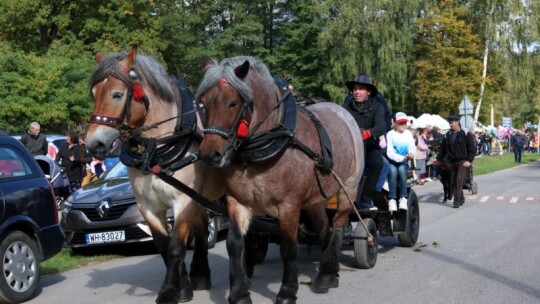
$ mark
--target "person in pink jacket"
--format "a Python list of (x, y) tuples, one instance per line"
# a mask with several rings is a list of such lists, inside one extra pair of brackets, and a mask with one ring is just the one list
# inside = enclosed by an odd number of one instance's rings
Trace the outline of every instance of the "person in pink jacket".
[(418, 128), (417, 130), (416, 147), (417, 145), (416, 158), (416, 164), (418, 172), (417, 173), (418, 179), (416, 182), (417, 184), (422, 185), (424, 184), (426, 172), (426, 161), (429, 150), (427, 139), (427, 134), (429, 130), (426, 128)]

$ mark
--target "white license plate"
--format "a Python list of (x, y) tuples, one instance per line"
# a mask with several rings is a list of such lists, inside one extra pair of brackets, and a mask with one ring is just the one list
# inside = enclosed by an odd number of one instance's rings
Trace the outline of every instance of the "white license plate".
[(124, 231), (108, 231), (110, 232), (90, 233), (86, 234), (86, 243), (89, 244), (100, 244), (105, 243), (124, 242), (125, 240), (125, 235)]

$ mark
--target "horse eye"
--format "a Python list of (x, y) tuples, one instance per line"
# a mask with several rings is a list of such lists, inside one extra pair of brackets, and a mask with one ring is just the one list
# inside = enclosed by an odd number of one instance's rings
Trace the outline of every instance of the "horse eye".
[(120, 91), (116, 91), (112, 93), (112, 98), (116, 100), (117, 99), (121, 99), (124, 95), (124, 93)]
[(230, 109), (235, 108), (237, 105), (236, 101), (232, 101), (226, 106)]

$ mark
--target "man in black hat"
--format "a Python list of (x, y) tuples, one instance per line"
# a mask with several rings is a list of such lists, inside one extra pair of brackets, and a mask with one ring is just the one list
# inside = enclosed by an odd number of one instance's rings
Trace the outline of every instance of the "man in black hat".
[(362, 137), (364, 141), (365, 164), (369, 171), (365, 180), (363, 188), (359, 185), (357, 193), (357, 202), (363, 210), (377, 211), (377, 207), (373, 206), (372, 197), (377, 181), (383, 168), (383, 160), (379, 145), (379, 136), (386, 134), (385, 114), (383, 106), (379, 103), (375, 101), (378, 91), (368, 75), (361, 74), (353, 80), (346, 83), (347, 88), (350, 90), (353, 98), (346, 98), (343, 107), (351, 113), (361, 130)]
[(450, 168), (450, 179), (452, 182), (452, 190), (454, 195), (453, 207), (458, 208), (465, 203), (463, 192), (463, 186), (466, 170), (471, 166), (476, 154), (476, 148), (474, 136), (469, 132), (465, 133), (461, 128), (459, 115), (452, 115), (447, 118), (451, 128), (446, 135), (441, 143), (440, 153), (436, 161), (441, 161), (446, 158), (448, 161)]

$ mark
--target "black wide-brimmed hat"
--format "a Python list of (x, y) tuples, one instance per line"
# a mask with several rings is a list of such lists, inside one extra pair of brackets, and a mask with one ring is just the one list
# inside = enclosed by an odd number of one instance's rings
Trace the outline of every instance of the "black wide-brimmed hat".
[(346, 82), (346, 85), (348, 89), (352, 92), (353, 90), (354, 84), (360, 84), (368, 86), (371, 90), (370, 95), (372, 97), (377, 95), (378, 91), (376, 87), (372, 82), (370, 77), (369, 76), (364, 74), (360, 74), (353, 80)]
[(449, 117), (448, 115), (447, 121), (450, 122), (456, 121), (460, 121), (460, 116), (458, 115), (450, 115)]

